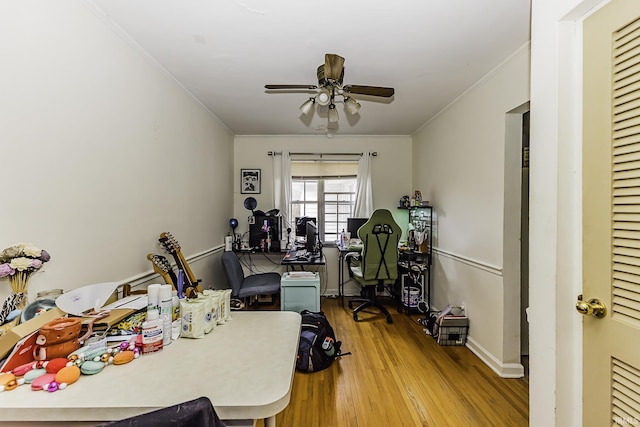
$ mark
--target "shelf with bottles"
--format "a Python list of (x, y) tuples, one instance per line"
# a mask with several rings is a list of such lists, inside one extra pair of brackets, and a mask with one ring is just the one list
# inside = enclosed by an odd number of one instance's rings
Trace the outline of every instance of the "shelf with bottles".
[(430, 264), (430, 257), (432, 245), (432, 240), (433, 210), (432, 206), (411, 206), (407, 207), (399, 207), (399, 209), (408, 211), (407, 245), (410, 250), (427, 255), (429, 266)]
[(413, 227), (417, 231), (422, 232), (431, 230), (432, 218), (432, 211), (431, 207), (414, 207), (409, 209), (409, 222)]

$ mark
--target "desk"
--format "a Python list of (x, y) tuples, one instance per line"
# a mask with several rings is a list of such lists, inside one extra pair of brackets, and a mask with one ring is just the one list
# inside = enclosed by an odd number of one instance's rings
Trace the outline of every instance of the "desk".
[(339, 295), (341, 298), (341, 306), (344, 306), (344, 286), (345, 282), (344, 274), (345, 258), (347, 253), (354, 252), (358, 252), (358, 253), (362, 251), (362, 245), (353, 246), (347, 247), (343, 247), (337, 244), (336, 248), (338, 249), (338, 287)]
[(286, 268), (292, 267), (299, 266), (303, 269), (304, 266), (321, 266), (326, 265), (326, 259), (323, 252), (320, 253), (319, 257), (315, 257), (303, 260), (297, 259), (293, 255), (297, 250), (292, 250), (287, 253), (281, 260), (281, 265), (288, 267)]
[(265, 426), (275, 426), (275, 416), (289, 404), (300, 332), (301, 316), (293, 312), (246, 312), (232, 312), (232, 320), (218, 326), (203, 339), (180, 338), (156, 354), (144, 355), (126, 365), (107, 365), (101, 373), (91, 376), (84, 376), (66, 389), (52, 393), (31, 390), (28, 384), (0, 394), (0, 424), (11, 425), (49, 425), (56, 424), (69, 425), (71, 421), (82, 421), (87, 425), (126, 418), (204, 396), (209, 398), (220, 418), (226, 420), (266, 419)]

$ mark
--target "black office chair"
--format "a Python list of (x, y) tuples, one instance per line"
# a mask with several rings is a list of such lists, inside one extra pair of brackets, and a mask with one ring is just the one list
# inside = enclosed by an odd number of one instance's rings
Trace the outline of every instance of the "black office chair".
[(221, 258), (227, 279), (232, 289), (232, 297), (242, 299), (259, 295), (268, 295), (277, 294), (280, 290), (281, 277), (279, 273), (273, 272), (261, 273), (249, 275), (245, 277), (243, 269), (237, 256), (234, 252), (229, 251), (223, 253)]
[(146, 413), (121, 420), (108, 423), (101, 425), (104, 427), (146, 427), (150, 426), (159, 427), (226, 427), (226, 424), (220, 420), (213, 407), (209, 399), (205, 397), (201, 397), (197, 399)]
[(363, 243), (362, 251), (359, 257), (359, 265), (355, 265), (352, 261), (357, 254), (349, 257), (349, 275), (360, 284), (363, 298), (351, 299), (348, 304), (351, 309), (354, 303), (362, 303), (353, 310), (353, 318), (357, 321), (359, 312), (368, 307), (376, 307), (386, 316), (388, 324), (393, 322), (390, 312), (377, 300), (377, 289), (383, 290), (385, 285), (393, 285), (398, 277), (398, 245), (401, 234), (401, 229), (394, 219), (390, 211), (386, 209), (378, 209), (373, 213), (368, 221), (358, 229), (358, 237)]

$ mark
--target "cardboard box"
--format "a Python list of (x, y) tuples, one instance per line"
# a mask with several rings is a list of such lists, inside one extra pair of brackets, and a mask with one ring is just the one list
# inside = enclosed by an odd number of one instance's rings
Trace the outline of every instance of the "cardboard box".
[(0, 337), (0, 360), (4, 359), (13, 349), (16, 344), (22, 339), (28, 336), (35, 331), (38, 330), (45, 324), (60, 317), (66, 316), (65, 313), (56, 307), (40, 314), (26, 322), (20, 324), (12, 328)]
[[(107, 317), (101, 319), (95, 320), (92, 329), (95, 332), (101, 331), (105, 331), (126, 318), (131, 315), (138, 311), (134, 309), (124, 308), (111, 309)], [(84, 326), (94, 320), (90, 317), (83, 317), (81, 319)]]

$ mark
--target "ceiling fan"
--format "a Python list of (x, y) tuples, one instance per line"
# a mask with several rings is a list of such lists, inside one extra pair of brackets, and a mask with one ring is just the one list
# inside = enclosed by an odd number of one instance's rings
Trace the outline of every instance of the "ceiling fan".
[(317, 68), (318, 85), (278, 84), (269, 84), (265, 85), (265, 89), (276, 90), (291, 90), (316, 91), (316, 95), (310, 98), (301, 105), (300, 109), (304, 114), (308, 114), (316, 103), (321, 106), (328, 106), (328, 121), (333, 123), (338, 121), (338, 115), (335, 104), (337, 96), (342, 96), (346, 111), (350, 114), (356, 114), (360, 108), (359, 102), (350, 95), (363, 95), (388, 98), (394, 96), (394, 88), (384, 87), (356, 85), (343, 85), (344, 71), (344, 58), (336, 54), (325, 54), (325, 62)]

